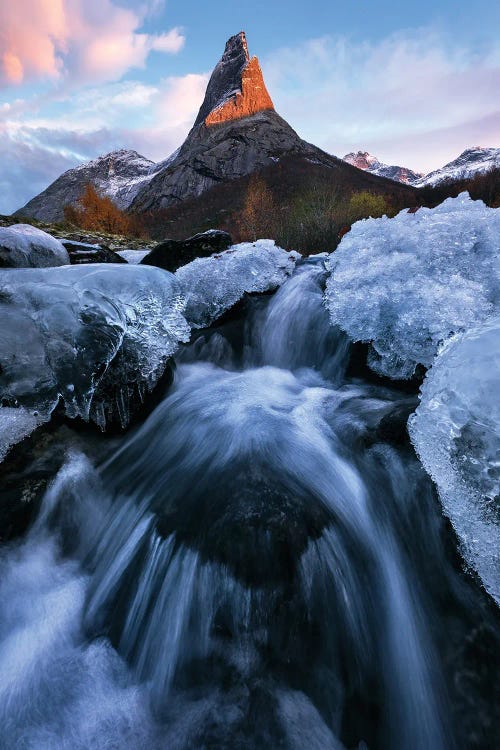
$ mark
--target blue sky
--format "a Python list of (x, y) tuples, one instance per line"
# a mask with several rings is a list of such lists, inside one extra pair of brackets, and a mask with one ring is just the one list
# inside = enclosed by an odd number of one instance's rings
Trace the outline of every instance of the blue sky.
[(152, 159), (162, 159), (183, 141), (201, 103), (208, 76), (220, 56), (228, 36), (245, 29), (251, 52), (259, 57), (275, 107), (304, 138), (340, 156), (350, 150), (367, 149), (387, 163), (400, 164), (425, 172), (440, 166), (471, 145), (500, 146), (500, 5), (482, 0), (473, 3), (424, 1), (408, 4), (391, 0), (346, 2), (259, 0), (242, 2), (182, 0), (130, 2), (126, 0), (18, 0), (0, 7), (0, 212), (9, 213), (42, 189), (67, 168), (117, 147), (130, 146)]

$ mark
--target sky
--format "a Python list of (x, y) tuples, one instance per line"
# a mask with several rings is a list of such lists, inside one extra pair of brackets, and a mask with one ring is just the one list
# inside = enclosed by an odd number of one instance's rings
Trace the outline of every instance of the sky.
[(67, 169), (116, 148), (129, 147), (156, 161), (165, 158), (182, 143), (196, 116), (211, 71), (222, 54), (227, 37), (245, 29), (251, 54), (257, 55), (277, 111), (307, 140), (340, 157), (350, 151), (367, 150), (386, 163), (402, 165), (425, 173), (445, 164), (471, 145), (500, 146), (500, 6), (490, 0), (418, 0), (410, 4), (394, 0), (307, 0), (210, 0), (20, 0), (0, 3), (0, 213), (12, 213)]

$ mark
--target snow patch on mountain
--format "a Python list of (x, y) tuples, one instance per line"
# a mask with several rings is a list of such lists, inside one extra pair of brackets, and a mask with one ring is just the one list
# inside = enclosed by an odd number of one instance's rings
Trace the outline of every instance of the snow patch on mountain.
[(473, 178), (475, 175), (487, 172), (493, 169), (500, 169), (500, 148), (487, 148), (477, 146), (467, 149), (455, 159), (447, 164), (443, 167), (430, 173), (413, 183), (416, 187), (433, 186), (448, 182)]
[(120, 149), (75, 167), (73, 172), (89, 175), (88, 181), (92, 182), (98, 190), (104, 193), (112, 199), (121, 210), (128, 208), (142, 186), (149, 181), (158, 170), (158, 164), (144, 157), (133, 150)]
[(82, 195), (85, 187), (89, 183), (94, 185), (99, 192), (109, 197), (122, 210), (128, 209), (140, 190), (148, 184), (159, 171), (164, 171), (178, 154), (178, 150), (162, 162), (156, 163), (129, 149), (119, 149), (77, 166), (65, 172), (45, 190), (30, 201), (15, 214), (49, 222), (61, 221), (63, 217), (64, 206), (77, 202)]
[(365, 151), (360, 151), (356, 152), (350, 152), (343, 157), (344, 161), (358, 168), (376, 175), (384, 177), (407, 184), (414, 184), (416, 180), (422, 177), (422, 174), (405, 167), (387, 165), (379, 161), (377, 157), (372, 155)]

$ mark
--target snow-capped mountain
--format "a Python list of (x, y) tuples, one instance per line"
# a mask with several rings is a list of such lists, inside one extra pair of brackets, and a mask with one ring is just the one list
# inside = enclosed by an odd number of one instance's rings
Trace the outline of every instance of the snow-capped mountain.
[(352, 152), (344, 156), (343, 160), (364, 171), (417, 187), (433, 187), (446, 182), (451, 182), (473, 178), (476, 174), (483, 173), (495, 168), (500, 169), (500, 149), (476, 146), (466, 150), (454, 160), (443, 167), (424, 176), (408, 168), (397, 166), (390, 166), (380, 162), (378, 158), (365, 151)]
[(488, 148), (477, 146), (467, 149), (454, 160), (450, 162), (443, 167), (430, 173), (413, 183), (416, 187), (433, 186), (448, 182), (473, 178), (477, 174), (484, 173), (493, 169), (500, 169), (500, 148)]
[(44, 221), (57, 221), (63, 218), (64, 205), (76, 202), (83, 192), (86, 183), (91, 183), (114, 200), (120, 208), (140, 212), (151, 212), (175, 206), (187, 199), (197, 198), (212, 187), (245, 177), (255, 172), (282, 164), (284, 159), (299, 159), (302, 167), (295, 170), (293, 181), (302, 182), (311, 164), (325, 171), (336, 170), (335, 179), (347, 185), (385, 194), (392, 187), (377, 174), (353, 175), (352, 170), (341, 160), (304, 141), (276, 111), (266, 87), (258, 59), (249, 55), (245, 33), (241, 32), (227, 40), (224, 52), (209, 81), (204, 99), (193, 127), (181, 147), (169, 158), (157, 164), (130, 150), (116, 151), (68, 171), (16, 213)]
[(44, 191), (27, 203), (17, 214), (27, 216), (48, 222), (62, 220), (64, 206), (76, 202), (81, 196), (86, 184), (90, 183), (113, 200), (120, 209), (128, 208), (143, 185), (149, 181), (159, 168), (163, 167), (168, 161), (158, 165), (133, 150), (120, 149), (80, 165), (65, 172)]
[(338, 163), (337, 159), (302, 140), (286, 121), (277, 114), (265, 85), (258, 59), (250, 57), (245, 34), (241, 32), (228, 40), (222, 57), (216, 66), (209, 81), (204, 99), (193, 127), (174, 160), (140, 189), (132, 205), (133, 210), (140, 212), (170, 207), (188, 198), (195, 198), (219, 183), (240, 178), (277, 162), (282, 156), (294, 154), (317, 159), (332, 166)]
[(359, 151), (349, 153), (344, 156), (343, 160), (362, 170), (406, 184), (413, 184), (424, 175), (404, 167), (387, 165), (379, 161), (378, 158), (366, 152)]

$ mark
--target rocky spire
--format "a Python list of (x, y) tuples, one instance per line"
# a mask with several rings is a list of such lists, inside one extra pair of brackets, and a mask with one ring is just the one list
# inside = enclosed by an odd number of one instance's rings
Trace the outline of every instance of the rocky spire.
[(245, 33), (241, 32), (228, 40), (223, 56), (215, 68), (210, 79), (204, 100), (197, 117), (195, 125), (203, 123), (207, 126), (242, 118), (264, 110), (274, 110), (273, 104), (265, 85), (257, 57), (250, 58)]

